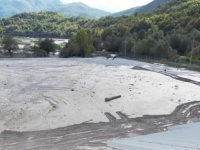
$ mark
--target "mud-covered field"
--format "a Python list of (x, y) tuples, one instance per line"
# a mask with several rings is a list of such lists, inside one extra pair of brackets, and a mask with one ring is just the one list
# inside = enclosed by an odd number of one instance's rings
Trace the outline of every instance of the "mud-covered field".
[(107, 150), (111, 149), (106, 146), (106, 141), (108, 140), (134, 136), (152, 133), (159, 132), (167, 131), (167, 127), (172, 125), (183, 124), (200, 121), (200, 102), (190, 102), (192, 103), (183, 104), (176, 108), (171, 115), (150, 116), (146, 116), (139, 118), (130, 118), (124, 114), (118, 111), (118, 113), (121, 119), (117, 119), (109, 113), (110, 118), (110, 122), (104, 123), (105, 122), (97, 123), (85, 123), (57, 129), (45, 131), (25, 132), (11, 132), (7, 131), (3, 132), (0, 136), (0, 149), (5, 150), (53, 150), (85, 150), (90, 149), (103, 150)]
[[(192, 72), (182, 69), (169, 68), (159, 64), (152, 65), (138, 62), (120, 59), (110, 60), (103, 58), (80, 59), (74, 58), (72, 59), (36, 59), (2, 60), (0, 62), (1, 71), (0, 78), (0, 132), (0, 149), (20, 150), (31, 149), (51, 150), (76, 149), (111, 149), (106, 146), (106, 142), (113, 139), (134, 136), (156, 132), (166, 131), (168, 126), (195, 122), (199, 121), (200, 113), (200, 93), (199, 95), (200, 85), (199, 81), (200, 75), (196, 72)], [(104, 98), (111, 97), (121, 95), (121, 98), (106, 103)]]

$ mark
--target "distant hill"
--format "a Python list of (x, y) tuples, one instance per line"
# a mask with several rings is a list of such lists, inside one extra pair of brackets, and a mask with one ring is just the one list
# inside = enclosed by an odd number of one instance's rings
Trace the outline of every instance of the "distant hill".
[(124, 15), (129, 15), (133, 14), (137, 12), (143, 12), (155, 9), (156, 8), (160, 5), (164, 4), (170, 1), (171, 0), (153, 0), (153, 1), (149, 3), (146, 5), (138, 7), (134, 7), (120, 12), (114, 13), (110, 16), (118, 17)]
[(110, 14), (111, 13), (107, 12), (94, 8), (92, 8), (88, 6), (83, 3), (79, 2), (75, 2), (77, 3), (73, 3), (67, 4), (53, 8), (51, 11), (58, 12), (65, 15), (69, 17), (78, 16), (90, 18), (101, 18), (99, 17), (110, 15)]
[(12, 33), (21, 34), (34, 34), (53, 33), (50, 35), (59, 37), (60, 36), (70, 37), (72, 35), (81, 27), (91, 30), (94, 34), (101, 35), (104, 40), (107, 35), (115, 34), (119, 36), (124, 35), (127, 31), (133, 33), (137, 32), (144, 31), (148, 34), (156, 32), (161, 30), (166, 35), (168, 34), (179, 33), (181, 34), (188, 33), (194, 28), (200, 31), (200, 11), (195, 11), (200, 9), (200, 0), (172, 0), (151, 11), (144, 13), (140, 13), (136, 16), (132, 15), (128, 16), (114, 17), (110, 16), (106, 17), (96, 20), (78, 17), (68, 18), (58, 13), (49, 12), (29, 13), (25, 13), (19, 14), (9, 18), (4, 19), (0, 19), (0, 33), (12, 34)]
[(160, 5), (164, 4), (172, 0), (155, 0), (151, 2), (146, 5), (143, 6), (138, 9), (137, 8), (137, 12), (143, 12), (155, 9), (156, 8)]
[[(84, 28), (90, 32), (94, 38), (94, 45), (97, 50), (99, 47), (99, 42), (102, 42), (99, 48), (105, 49), (110, 52), (123, 52), (125, 42), (127, 41), (127, 55), (141, 55), (165, 58), (173, 59), (177, 60), (178, 56), (191, 56), (192, 47), (194, 44), (194, 55), (199, 63), (200, 57), (200, 15), (200, 0), (172, 0), (162, 5), (144, 13), (138, 13), (138, 15), (134, 15), (115, 17), (109, 16), (98, 19), (91, 19), (79, 17), (73, 17), (69, 18), (58, 13), (53, 12), (25, 13), (19, 14), (9, 18), (0, 19), (0, 33), (14, 35), (14, 36), (51, 37), (56, 37), (69, 38), (76, 34), (80, 28)], [(193, 43), (194, 36), (196, 41)]]
[(98, 9), (92, 8), (82, 3), (75, 3), (63, 4), (59, 1), (61, 0), (0, 0), (0, 18), (3, 18), (12, 16), (19, 13), (28, 12), (50, 11), (57, 12), (64, 14), (64, 15), (72, 17), (73, 16), (78, 16), (90, 18), (99, 18), (103, 16), (109, 15), (110, 13)]
[(8, 34), (16, 36), (23, 36), (52, 37), (63, 37), (68, 38), (70, 37), (77, 32), (80, 27), (87, 28), (89, 28), (94, 20), (95, 19), (91, 19), (80, 17), (72, 17), (70, 18), (63, 15), (59, 13), (53, 12), (33, 12), (31, 13), (23, 13), (17, 14), (11, 17), (7, 18), (0, 19), (0, 34), (3, 33), (4, 35)]
[[(200, 5), (200, 0), (170, 0), (170, 1), (157, 7), (153, 10), (149, 10), (149, 9), (153, 7), (148, 7), (148, 11), (135, 15), (115, 17), (110, 17), (112, 16), (102, 18), (95, 22), (94, 23), (95, 31), (95, 35), (101, 35), (102, 45), (106, 45), (101, 49), (106, 49), (107, 51), (112, 53), (116, 52), (125, 53), (125, 41), (126, 43), (126, 52), (127, 56), (132, 56), (141, 55), (162, 58), (179, 61), (189, 62), (191, 55), (191, 50), (193, 53), (194, 59), (192, 60), (198, 63), (200, 59)], [(99, 39), (97, 39), (96, 43), (96, 49), (100, 48), (98, 44)], [(178, 57), (183, 56), (185, 57)]]
[(62, 3), (58, 0), (26, 0), (0, 0), (0, 17), (2, 18), (7, 17), (20, 13), (25, 12), (29, 12), (45, 10), (52, 7), (58, 6), (62, 6)]
[(136, 12), (137, 12), (137, 10), (141, 7), (133, 7), (135, 8), (131, 8), (120, 12), (114, 13), (110, 16), (118, 17), (124, 15), (130, 15)]
[(145, 34), (148, 34), (153, 33), (159, 31), (163, 31), (164, 35), (177, 33), (181, 34), (190, 33), (191, 30), (195, 28), (195, 29), (200, 30), (200, 11), (196, 11), (200, 9), (200, 1), (198, 0), (168, 0), (170, 1), (150, 11), (148, 11), (144, 13), (140, 13), (136, 16), (132, 15), (128, 16), (113, 17), (111, 16), (102, 18), (96, 21), (93, 26), (104, 30), (103, 34), (102, 35), (105, 40), (106, 36), (114, 34), (119, 35), (124, 33), (128, 31), (132, 33), (139, 32), (143, 32), (144, 30)]

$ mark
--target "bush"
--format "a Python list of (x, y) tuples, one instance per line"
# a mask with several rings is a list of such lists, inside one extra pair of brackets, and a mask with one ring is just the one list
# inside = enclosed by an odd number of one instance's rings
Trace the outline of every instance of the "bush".
[(105, 51), (97, 51), (91, 54), (92, 57), (105, 57), (110, 56), (110, 53), (104, 50)]
[(61, 50), (60, 53), (60, 57), (65, 58), (72, 57), (73, 55), (73, 51), (72, 50), (68, 48), (65, 48)]
[(84, 29), (80, 29), (76, 35), (70, 39), (69, 43), (67, 43), (65, 47), (61, 50), (60, 57), (70, 57), (75, 56), (82, 57), (86, 57), (90, 56), (91, 52), (92, 54), (93, 48), (93, 40), (90, 34), (91, 33), (86, 32)]
[(34, 51), (34, 56), (37, 57), (48, 57), (48, 54), (45, 50), (41, 49), (37, 48), (39, 47), (34, 46), (32, 49), (33, 53)]
[[(190, 57), (188, 56), (181, 56), (179, 59), (180, 62), (185, 62), (189, 63), (190, 61)], [(194, 58), (193, 56), (192, 62), (195, 63), (200, 63), (200, 57), (196, 57)]]

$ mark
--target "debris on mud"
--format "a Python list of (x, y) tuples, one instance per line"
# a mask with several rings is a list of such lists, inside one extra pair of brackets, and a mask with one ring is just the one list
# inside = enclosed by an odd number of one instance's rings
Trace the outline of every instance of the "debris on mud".
[[(130, 118), (125, 114), (121, 112), (115, 112), (119, 115), (120, 119), (116, 119), (116, 117), (109, 113), (105, 113), (105, 116), (108, 118), (109, 122), (91, 123), (90, 124), (90, 120), (81, 124), (51, 130), (43, 131), (21, 132), (8, 131), (4, 131), (0, 136), (0, 149), (6, 149), (15, 150), (19, 149), (42, 150), (57, 149), (58, 147), (61, 149), (80, 149), (77, 147), (82, 147), (87, 145), (87, 149), (99, 149), (99, 147), (103, 147), (107, 150), (106, 141), (110, 140), (114, 138), (126, 138), (135, 136), (167, 131), (168, 126), (190, 123), (200, 121), (200, 101), (195, 101), (178, 106), (171, 114), (167, 115), (146, 115), (142, 117), (134, 118)], [(51, 141), (51, 143), (48, 142)]]
[(131, 69), (137, 70), (150, 71), (150, 70), (139, 66), (135, 66)]
[(121, 98), (121, 95), (117, 95), (119, 96), (109, 97), (111, 98), (105, 98), (105, 102), (108, 102), (116, 99)]

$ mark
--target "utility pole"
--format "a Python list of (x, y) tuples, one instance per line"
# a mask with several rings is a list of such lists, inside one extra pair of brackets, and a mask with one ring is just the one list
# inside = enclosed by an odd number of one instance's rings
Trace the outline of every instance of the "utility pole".
[(127, 54), (126, 55), (127, 51), (127, 40), (124, 41), (125, 47), (124, 51), (125, 53), (125, 58)]
[(98, 51), (100, 51), (100, 45), (101, 41), (99, 37), (98, 42)]
[(193, 38), (192, 50), (191, 53), (190, 62), (190, 66), (191, 68), (193, 54), (194, 48), (195, 38)]
[(133, 46), (134, 52), (134, 58), (136, 54), (135, 49), (135, 43), (136, 43), (135, 41)]
[(3, 38), (3, 34), (4, 26), (4, 22), (2, 20), (2, 40)]

